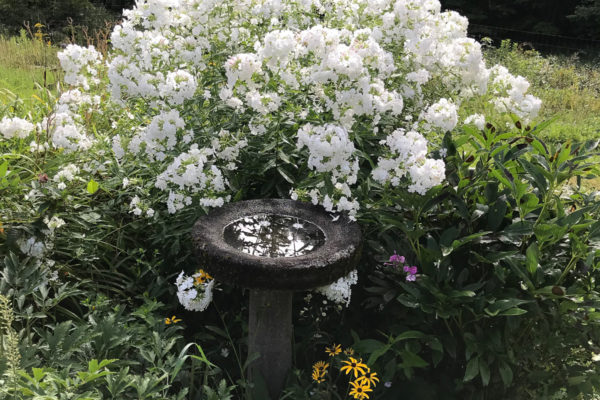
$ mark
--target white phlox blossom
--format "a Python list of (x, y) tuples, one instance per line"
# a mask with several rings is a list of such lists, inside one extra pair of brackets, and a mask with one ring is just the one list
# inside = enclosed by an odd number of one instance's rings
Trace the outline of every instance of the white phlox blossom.
[(6, 139), (11, 139), (15, 137), (22, 139), (26, 138), (34, 129), (35, 125), (28, 121), (27, 120), (16, 117), (11, 118), (7, 117), (3, 117), (0, 121), (0, 133)]
[(57, 229), (65, 225), (65, 221), (62, 219), (56, 216), (52, 216), (52, 218), (45, 217), (43, 222), (47, 225), (48, 229), (52, 232), (56, 229)]
[(74, 88), (62, 93), (59, 99), (52, 115), (44, 119), (41, 125), (42, 128), (48, 128), (51, 135), (52, 144), (57, 148), (61, 148), (69, 152), (90, 150), (95, 141), (92, 136), (87, 134), (85, 124), (81, 116), (81, 111), (85, 111), (88, 115), (98, 108), (100, 104), (100, 97), (96, 95), (92, 96), (83, 92), (78, 88)]
[(407, 132), (402, 129), (398, 129), (388, 136), (382, 143), (388, 147), (390, 153), (387, 157), (383, 157), (378, 160), (377, 167), (372, 171), (372, 175), (375, 180), (381, 183), (389, 183), (393, 186), (398, 186), (401, 182), (401, 178), (406, 176), (411, 183), (408, 189), (409, 191), (424, 194), (428, 189), (441, 183), (445, 177), (445, 167), (442, 160), (427, 159), (427, 141), (422, 135), (414, 131)]
[(193, 193), (197, 193), (201, 192), (207, 194), (200, 199), (200, 204), (207, 206), (219, 206), (223, 205), (225, 201), (229, 201), (230, 196), (220, 196), (226, 189), (226, 181), (222, 174), (221, 170), (215, 165), (210, 163), (209, 160), (214, 158), (214, 152), (210, 149), (204, 148), (200, 149), (194, 143), (191, 147), (189, 152), (180, 154), (167, 168), (166, 170), (157, 177), (155, 184), (157, 188), (170, 191), (169, 198), (167, 204), (169, 212), (173, 213), (187, 205), (191, 205), (191, 196), (177, 192)]
[(420, 117), (427, 123), (425, 125), (426, 129), (438, 128), (445, 132), (448, 131), (452, 131), (456, 126), (458, 122), (458, 110), (457, 106), (444, 97), (437, 102), (428, 107)]
[(208, 306), (212, 300), (212, 291), (215, 284), (214, 279), (210, 279), (206, 282), (200, 283), (196, 283), (195, 279), (198, 274), (188, 276), (182, 271), (176, 280), (175, 284), (177, 287), (177, 297), (186, 310), (193, 311), (204, 311)]
[[(142, 129), (140, 133), (130, 142), (129, 150), (134, 153), (140, 150), (140, 144), (144, 143), (143, 150), (151, 159), (164, 160), (166, 156), (165, 152), (173, 149), (178, 142), (178, 131), (180, 136), (185, 127), (185, 123), (175, 108), (167, 112), (164, 111), (153, 117), (149, 125)], [(112, 145), (116, 145), (114, 141)]]
[(338, 279), (338, 280), (329, 285), (316, 288), (315, 291), (322, 294), (335, 303), (348, 307), (351, 300), (351, 286), (358, 282), (358, 277), (357, 270), (353, 270), (347, 275)]
[(521, 76), (515, 76), (509, 73), (505, 67), (496, 64), (491, 70), (491, 76), (493, 92), (496, 96), (491, 101), (494, 106), (501, 112), (509, 112), (513, 113), (527, 123), (532, 119), (536, 117), (541, 106), (541, 100), (538, 98), (526, 93), (530, 85), (528, 81)]
[(90, 83), (95, 84), (99, 82), (97, 69), (102, 59), (101, 54), (95, 50), (94, 46), (82, 47), (77, 45), (69, 44), (65, 49), (57, 54), (60, 63), (65, 73), (64, 78), (65, 83), (74, 86), (81, 86), (86, 90), (90, 90)]
[(58, 183), (57, 187), (61, 190), (64, 190), (66, 187), (66, 183), (70, 182), (76, 179), (80, 171), (79, 167), (74, 164), (69, 164), (64, 167), (53, 177), (53, 181)]
[[(357, 181), (358, 167), (358, 160), (353, 155), (355, 148), (347, 131), (343, 127), (330, 124), (323, 126), (314, 126), (306, 123), (297, 133), (297, 147), (301, 149), (307, 147), (309, 153), (308, 164), (309, 168), (319, 173), (325, 173), (333, 184), (336, 192), (333, 199), (327, 194), (322, 196), (317, 189), (310, 192), (313, 203), (320, 202), (327, 211), (348, 211), (352, 219), (359, 207), (358, 202), (351, 199), (351, 191), (349, 185), (353, 185)], [(296, 193), (292, 191), (292, 197), (297, 197)]]
[(479, 130), (483, 130), (485, 126), (485, 116), (481, 114), (472, 114), (465, 119), (464, 122), (465, 125), (472, 124), (476, 126)]

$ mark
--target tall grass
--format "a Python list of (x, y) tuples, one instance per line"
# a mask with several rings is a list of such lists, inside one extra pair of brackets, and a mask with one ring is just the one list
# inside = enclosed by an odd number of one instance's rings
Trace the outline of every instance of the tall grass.
[(0, 102), (7, 102), (7, 95), (3, 93), (7, 90), (16, 94), (23, 99), (30, 99), (36, 92), (37, 85), (55, 90), (60, 78), (60, 66), (57, 56), (58, 48), (47, 41), (43, 36), (33, 36), (22, 29), (20, 36), (12, 37), (6, 37), (0, 36), (0, 88), (5, 90), (0, 92)]

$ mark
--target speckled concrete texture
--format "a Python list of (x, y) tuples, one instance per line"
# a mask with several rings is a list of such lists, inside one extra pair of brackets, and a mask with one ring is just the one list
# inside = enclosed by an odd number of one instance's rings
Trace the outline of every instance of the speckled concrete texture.
[[(360, 257), (362, 236), (358, 224), (341, 214), (337, 221), (332, 221), (331, 215), (320, 206), (286, 199), (263, 199), (235, 202), (211, 211), (208, 215), (199, 219), (194, 226), (192, 233), (193, 247), (200, 266), (218, 281), (248, 288), (278, 290), (306, 290), (331, 283), (348, 273), (356, 267)], [(268, 213), (296, 217), (312, 222), (324, 232), (326, 239), (324, 244), (311, 253), (295, 257), (280, 257), (276, 258), (260, 257), (244, 253), (226, 243), (223, 237), (224, 228), (234, 220), (262, 213)]]

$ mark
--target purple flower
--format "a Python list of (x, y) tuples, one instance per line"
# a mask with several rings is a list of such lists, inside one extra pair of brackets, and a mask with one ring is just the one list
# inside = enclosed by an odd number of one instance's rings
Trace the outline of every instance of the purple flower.
[(383, 264), (386, 265), (392, 265), (394, 266), (405, 262), (405, 257), (397, 254), (395, 250), (394, 253), (389, 259), (389, 262)]
[(410, 274), (406, 276), (406, 281), (412, 282), (416, 281), (416, 275), (410, 275)]
[(415, 266), (409, 267), (411, 266), (404, 266), (404, 271), (411, 275), (415, 275), (417, 272), (417, 267)]

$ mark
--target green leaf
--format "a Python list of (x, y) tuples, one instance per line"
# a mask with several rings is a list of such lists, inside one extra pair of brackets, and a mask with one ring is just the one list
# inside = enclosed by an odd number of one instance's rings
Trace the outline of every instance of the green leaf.
[(521, 315), (527, 313), (527, 311), (523, 309), (517, 307), (506, 310), (500, 313), (501, 316), (516, 316)]
[(538, 268), (539, 264), (539, 259), (540, 255), (538, 245), (537, 247), (537, 242), (533, 242), (526, 250), (526, 263), (527, 269), (532, 276), (534, 276)]
[[(517, 306), (523, 304), (531, 302), (527, 300), (523, 300), (515, 298), (510, 298), (512, 299), (507, 299), (497, 300), (484, 309), (487, 314), (491, 316), (502, 315), (518, 315), (520, 314), (511, 314), (509, 309), (513, 309)], [(505, 312), (509, 312), (508, 314)]]
[(87, 187), (87, 192), (91, 194), (93, 194), (98, 191), (99, 187), (99, 184), (93, 179), (92, 179), (88, 182)]
[(502, 223), (506, 214), (507, 208), (507, 204), (503, 197), (497, 199), (492, 205), (489, 209), (487, 217), (488, 228), (492, 230), (498, 229)]
[(489, 384), (490, 378), (490, 370), (488, 364), (484, 362), (480, 361), (479, 364), (479, 373), (480, 373), (483, 386), (487, 386)]
[(499, 373), (503, 382), (505, 387), (509, 387), (512, 382), (513, 378), (513, 374), (512, 370), (509, 365), (505, 362), (500, 362), (498, 367)]
[(3, 162), (5, 163), (0, 164), (0, 178), (1, 178), (5, 177), (8, 170), (8, 162), (6, 161)]
[(392, 340), (393, 343), (395, 343), (402, 340), (413, 339), (420, 339), (426, 336), (422, 332), (416, 331), (412, 330), (414, 331), (407, 331), (401, 334)]
[(277, 170), (282, 177), (288, 182), (292, 184), (294, 184), (294, 181), (287, 171), (286, 171), (281, 167), (277, 167)]
[(478, 357), (474, 357), (468, 362), (463, 380), (465, 382), (471, 381), (474, 378), (479, 374), (479, 359)]
[(417, 354), (413, 352), (406, 350), (402, 350), (400, 354), (402, 358), (402, 366), (405, 368), (423, 368), (429, 365), (426, 361)]

